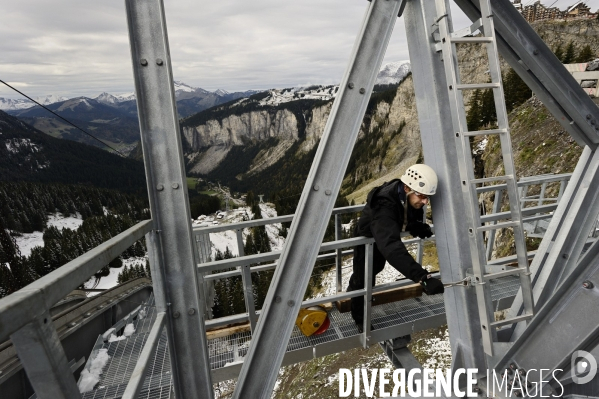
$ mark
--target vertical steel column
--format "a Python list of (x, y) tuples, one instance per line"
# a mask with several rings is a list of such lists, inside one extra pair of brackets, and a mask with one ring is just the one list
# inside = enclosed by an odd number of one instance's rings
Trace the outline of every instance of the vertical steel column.
[(365, 244), (365, 283), (364, 306), (362, 343), (364, 348), (368, 348), (370, 345), (371, 321), (372, 317), (371, 313), (372, 303), (372, 290), (373, 268), (373, 243)]
[(48, 311), (45, 312), (15, 333), (10, 337), (30, 381), (38, 398), (43, 399), (72, 399), (81, 397), (75, 380), (69, 366), (61, 343)]
[(189, 204), (177, 112), (175, 102), (171, 64), (163, 2), (159, 0), (125, 0), (126, 7), (141, 136), (150, 204), (155, 232), (159, 237), (155, 246), (156, 258), (163, 274), (162, 287), (167, 305), (167, 330), (175, 393), (178, 398), (213, 398), (213, 392), (203, 314), (199, 298), (198, 281), (194, 259), (194, 242), (191, 229)]
[[(535, 307), (539, 309), (546, 303), (560, 283), (567, 276), (578, 261), (583, 246), (599, 211), (599, 151), (592, 152), (587, 146), (583, 152), (576, 168), (565, 190), (563, 197), (554, 213), (540, 246), (531, 265), (531, 270), (533, 274)], [(519, 293), (514, 300), (510, 312), (510, 316), (515, 316), (521, 312), (522, 301)], [(519, 325), (514, 331), (511, 340), (515, 340), (525, 329)]]
[(310, 171), (288, 236), (262, 310), (261, 319), (244, 362), (234, 394), (234, 398), (247, 399), (269, 398), (277, 378), (281, 363), (318, 253), (319, 244), (322, 240), (366, 110), (367, 105), (403, 0), (373, 0), (368, 6), (364, 22), (353, 50), (349, 67), (341, 81), (339, 93), (334, 103)]
[[(541, 190), (539, 195), (539, 199), (537, 203), (537, 206), (542, 206), (545, 198), (545, 195), (547, 184), (545, 181), (541, 186)], [(533, 233), (537, 234), (537, 230), (536, 232), (538, 226), (539, 220), (535, 220), (537, 221), (534, 221)]]
[[(342, 249), (337, 249), (336, 252), (335, 263), (336, 261), (336, 293), (343, 292), (342, 283)], [(335, 216), (335, 240), (340, 241), (342, 238), (341, 215), (337, 214)]]
[[(459, 281), (466, 277), (467, 269), (473, 266), (468, 247), (467, 226), (463, 216), (465, 212), (461, 191), (456, 189), (460, 184), (457, 156), (444, 68), (440, 57), (436, 52), (433, 38), (436, 16), (435, 3), (431, 1), (408, 1), (404, 13), (408, 46), (412, 68), (421, 138), (424, 151), (425, 162), (435, 170), (439, 178), (437, 193), (431, 200), (438, 256), (440, 265), (441, 278), (445, 281)], [(460, 367), (486, 369), (486, 364), (483, 350), (476, 296), (474, 290), (462, 289), (450, 289), (445, 292), (444, 297), (452, 351), (452, 368)]]
[[(257, 319), (255, 308), (250, 266), (249, 264), (247, 264), (238, 267), (241, 273), (244, 290), (244, 298), (250, 324), (250, 330), (254, 333)], [(236, 235), (239, 257), (244, 257), (244, 247), (242, 233), (242, 229), (236, 229)]]
[[(486, 257), (487, 261), (491, 259), (494, 246), (495, 243), (496, 231), (495, 229), (489, 231), (489, 235), (487, 240)], [(501, 207), (501, 202), (502, 190), (496, 190), (493, 204), (493, 208), (492, 213), (494, 214), (499, 212)], [(496, 224), (496, 221), (492, 221), (491, 224)]]

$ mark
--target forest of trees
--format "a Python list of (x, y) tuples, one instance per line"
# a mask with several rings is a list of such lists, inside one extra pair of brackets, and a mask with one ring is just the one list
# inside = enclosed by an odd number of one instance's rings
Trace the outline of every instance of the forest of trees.
[[(149, 218), (148, 206), (145, 201), (133, 195), (121, 193), (117, 191), (84, 186), (53, 184), (0, 182), (0, 202), (2, 206), (0, 213), (0, 297), (7, 295), (19, 289), (81, 255), (134, 225), (141, 220)], [(34, 247), (28, 257), (22, 256), (13, 235), (43, 230), (44, 247)], [(78, 213), (82, 216), (83, 222), (77, 230), (47, 226), (47, 214), (59, 212), (66, 216)], [(124, 252), (120, 257), (144, 256), (146, 252), (144, 240), (140, 240)], [(97, 277), (108, 275), (109, 271), (108, 267), (122, 267), (121, 259), (117, 258), (97, 273)]]
[(51, 213), (59, 212), (66, 216), (80, 214), (83, 220), (93, 216), (104, 216), (104, 208), (110, 209), (113, 214), (126, 215), (135, 220), (140, 220), (150, 218), (147, 201), (132, 194), (124, 194), (116, 190), (102, 189), (89, 186), (19, 182), (0, 182), (0, 216), (4, 221), (6, 228), (14, 232), (29, 233), (36, 231), (42, 231), (46, 227), (47, 215)]
[[(468, 103), (467, 122), (469, 131), (475, 131), (487, 126), (493, 126), (497, 120), (492, 90), (488, 89), (483, 91), (476, 89), (473, 93)], [(503, 78), (504, 93), (507, 112), (511, 112), (515, 108), (522, 104), (532, 96), (532, 90), (527, 86), (513, 69), (511, 67)], [(554, 49), (554, 53), (559, 60), (564, 64), (589, 62), (596, 58), (594, 53), (589, 45), (577, 49), (573, 42), (569, 42), (564, 50), (560, 44)]]
[[(246, 312), (243, 285), (241, 275), (229, 278), (216, 280), (214, 285), (215, 291), (215, 297), (214, 304), (212, 311), (215, 318)], [(264, 226), (258, 226), (249, 229), (244, 246), (244, 254), (249, 255), (268, 252), (272, 250), (266, 230)], [(254, 304), (257, 309), (261, 309), (273, 276), (274, 270), (270, 270), (252, 273), (252, 282), (254, 298)], [(255, 219), (261, 219), (262, 217), (259, 205), (253, 193), (249, 192), (246, 197), (246, 204), (250, 206)], [(234, 257), (228, 247), (227, 247), (224, 253), (217, 251), (216, 255), (214, 260), (228, 259)], [(223, 270), (214, 272), (219, 274)]]
[[(215, 301), (212, 310), (214, 318), (246, 312), (243, 287), (241, 275), (215, 281)], [(267, 232), (264, 226), (250, 228), (244, 246), (244, 254), (248, 255), (268, 252), (272, 250)], [(269, 270), (252, 273), (252, 282), (255, 308), (261, 310), (275, 270)], [(325, 260), (316, 262), (304, 299), (310, 297), (317, 289), (321, 288), (323, 275), (335, 265), (334, 260)], [(272, 193), (271, 200), (275, 206), (278, 215), (287, 215), (295, 212), (299, 199), (298, 195), (281, 197), (276, 193)], [(257, 197), (251, 190), (246, 195), (246, 203), (250, 207), (255, 219), (262, 219)], [(324, 241), (331, 241), (335, 239), (334, 216), (330, 221), (326, 231)], [(217, 251), (215, 260), (228, 259), (234, 257), (227, 246), (225, 252)], [(345, 198), (341, 197), (336, 200), (335, 208), (349, 205)], [(284, 223), (278, 234), (286, 238), (289, 223)], [(348, 223), (356, 215), (347, 214), (342, 216), (342, 223)], [(351, 236), (351, 232), (344, 232), (342, 239)], [(213, 272), (219, 273), (225, 270)]]

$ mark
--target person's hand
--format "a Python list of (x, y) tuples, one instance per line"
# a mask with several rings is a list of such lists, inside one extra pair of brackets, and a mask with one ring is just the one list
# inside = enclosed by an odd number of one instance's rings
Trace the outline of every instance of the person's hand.
[(419, 222), (412, 222), (414, 223), (410, 223), (407, 227), (406, 230), (408, 230), (412, 236), (421, 238), (422, 239), (428, 238), (432, 236), (433, 234), (431, 229), (429, 225), (425, 223)]
[(430, 295), (444, 293), (444, 287), (442, 282), (438, 279), (431, 277), (431, 275), (426, 275), (419, 283), (423, 286), (425, 294)]

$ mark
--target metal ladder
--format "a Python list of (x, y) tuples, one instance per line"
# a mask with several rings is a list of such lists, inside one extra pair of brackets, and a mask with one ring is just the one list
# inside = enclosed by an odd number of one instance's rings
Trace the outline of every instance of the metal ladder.
[[(509, 348), (509, 344), (497, 342), (497, 328), (528, 320), (533, 316), (534, 309), (531, 282), (514, 165), (500, 70), (493, 19), (489, 0), (480, 0), (481, 18), (471, 26), (456, 32), (452, 32), (451, 17), (445, 0), (436, 0), (437, 21), (440, 41), (437, 45), (437, 51), (442, 51), (442, 55), (447, 83), (458, 158), (461, 183), (468, 223), (468, 232), (473, 269), (472, 281), (476, 291), (484, 349), (489, 356), (500, 354)], [(510, 275), (519, 275), (524, 301), (524, 311), (522, 315), (499, 321), (495, 320), (490, 287), (490, 280)], [(476, 179), (474, 173), (470, 139), (475, 136), (497, 135), (500, 140), (505, 175), (501, 176)], [(468, 131), (462, 91), (477, 89), (492, 89), (497, 117), (497, 129)], [(491, 83), (462, 84), (460, 79), (456, 43), (486, 44), (491, 79)], [(487, 264), (483, 232), (507, 228), (512, 228), (517, 254), (518, 266), (507, 270), (497, 271)], [(511, 215), (509, 220), (482, 226), (477, 190), (477, 186), (494, 182), (506, 183)], [(470, 36), (479, 29), (484, 32), (484, 36), (475, 37)]]

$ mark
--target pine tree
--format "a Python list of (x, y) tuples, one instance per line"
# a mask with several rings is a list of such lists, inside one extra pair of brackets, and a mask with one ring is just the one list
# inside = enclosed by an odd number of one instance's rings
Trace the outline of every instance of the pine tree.
[(589, 62), (595, 59), (595, 54), (591, 48), (588, 44), (586, 46), (582, 48), (575, 61), (577, 63), (584, 63)]
[(487, 89), (482, 93), (481, 106), (481, 124), (484, 126), (493, 125), (497, 119), (495, 107), (495, 103), (492, 89)]
[(473, 93), (470, 99), (469, 104), (469, 109), (466, 116), (468, 129), (470, 131), (475, 131), (479, 129), (481, 124), (481, 91), (477, 88)]
[(532, 95), (532, 91), (524, 82), (514, 70), (510, 68), (504, 80), (504, 92), (507, 112), (511, 112), (516, 107), (528, 100)]
[(576, 54), (576, 50), (573, 41), (570, 41), (566, 48), (565, 54), (564, 54), (562, 63), (565, 64), (575, 63)]
[(563, 63), (564, 56), (564, 52), (560, 43), (554, 51), (555, 56), (557, 57), (559, 61)]

